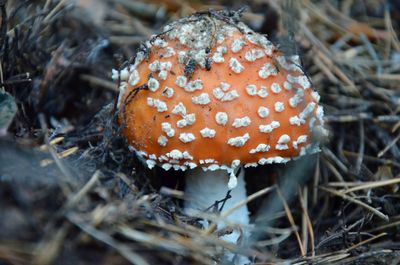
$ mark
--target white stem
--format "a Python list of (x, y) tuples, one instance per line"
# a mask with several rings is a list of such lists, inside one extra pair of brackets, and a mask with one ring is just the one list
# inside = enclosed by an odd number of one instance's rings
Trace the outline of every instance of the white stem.
[[(216, 201), (221, 201), (226, 197), (228, 190), (229, 175), (225, 170), (207, 171), (200, 169), (186, 171), (185, 200), (185, 212), (191, 215), (195, 214), (197, 215), (208, 208), (214, 205)], [(223, 236), (222, 239), (228, 242), (236, 244), (241, 235), (243, 239), (248, 237), (249, 235), (247, 228), (249, 224), (249, 214), (247, 205), (243, 205), (227, 216), (226, 221), (228, 223), (240, 225), (242, 229), (234, 229), (232, 233)], [(244, 170), (242, 169), (237, 177), (237, 184), (235, 188), (230, 191), (231, 198), (226, 201), (221, 213), (223, 213), (230, 209), (238, 203), (247, 198), (244, 177)], [(247, 263), (248, 259), (244, 257), (236, 257), (235, 264), (243, 264)], [(223, 222), (217, 224), (217, 228), (222, 229), (227, 225)], [(234, 255), (230, 253), (228, 256), (232, 259)], [(243, 261), (237, 262), (238, 258)], [(220, 208), (221, 204), (218, 205)]]

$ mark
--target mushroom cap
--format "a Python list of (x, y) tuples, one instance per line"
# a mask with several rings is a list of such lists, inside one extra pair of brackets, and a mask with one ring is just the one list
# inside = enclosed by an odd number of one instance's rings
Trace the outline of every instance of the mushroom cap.
[[(209, 15), (201, 15), (197, 14), (177, 21), (166, 26), (163, 33), (153, 37), (146, 45), (146, 51), (138, 52), (134, 63), (119, 73), (121, 81), (119, 103), (121, 123), (126, 124), (123, 132), (132, 148), (145, 160), (150, 168), (157, 164), (167, 170), (171, 168), (183, 170), (200, 166), (206, 169), (231, 169), (240, 165), (253, 166), (260, 164), (281, 163), (302, 155), (318, 151), (318, 143), (313, 143), (312, 132), (315, 128), (322, 127), (323, 109), (318, 105), (319, 95), (312, 88), (309, 80), (302, 70), (298, 56), (285, 56), (264, 36), (254, 32), (242, 23), (234, 23)], [(118, 71), (114, 70), (114, 78), (118, 77)]]

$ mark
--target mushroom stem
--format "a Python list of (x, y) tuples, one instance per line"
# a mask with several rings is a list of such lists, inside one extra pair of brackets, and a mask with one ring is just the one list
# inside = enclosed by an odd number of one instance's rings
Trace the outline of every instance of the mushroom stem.
[[(228, 184), (230, 176), (225, 170), (205, 171), (197, 168), (186, 172), (186, 176), (185, 195), (186, 199), (185, 206), (185, 211), (190, 215), (198, 215), (203, 211), (211, 207), (217, 202), (223, 200), (226, 196), (229, 189)], [(248, 229), (249, 223), (249, 213), (246, 203), (227, 216), (224, 220), (217, 224), (217, 228), (221, 229), (227, 226), (228, 223), (240, 228), (238, 229), (233, 229), (232, 233), (222, 236), (221, 238), (226, 241), (235, 244), (239, 243), (238, 241), (239, 237), (246, 239), (249, 235)], [(231, 190), (230, 194), (231, 198), (227, 199), (221, 212), (222, 214), (233, 207), (238, 203), (246, 198), (246, 192), (244, 176), (244, 171), (242, 168), (237, 175), (237, 186)], [(233, 254), (228, 256), (231, 260), (234, 256)], [(222, 204), (220, 202), (217, 207), (220, 208)], [(239, 263), (235, 262), (235, 264), (245, 264), (243, 263)]]

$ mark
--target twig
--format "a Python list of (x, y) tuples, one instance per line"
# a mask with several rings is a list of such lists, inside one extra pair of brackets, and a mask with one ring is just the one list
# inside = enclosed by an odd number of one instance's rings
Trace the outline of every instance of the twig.
[[(57, 12), (61, 10), (67, 0), (60, 0), (56, 6), (49, 12), (43, 20), (43, 23), (47, 24), (50, 20)], [(46, 7), (48, 7), (46, 2), (45, 8)]]
[(319, 188), (330, 193), (334, 195), (338, 196), (342, 198), (358, 205), (368, 210), (374, 214), (378, 217), (386, 221), (389, 221), (389, 217), (378, 210), (361, 201), (347, 195), (342, 192), (341, 192), (331, 189), (325, 187), (321, 187)]
[(365, 148), (365, 139), (364, 124), (362, 120), (360, 120), (359, 123), (359, 145), (358, 156), (356, 162), (355, 170), (356, 174), (359, 174), (360, 172), (363, 161), (364, 154)]
[(400, 176), (398, 176), (394, 178), (393, 179), (377, 181), (366, 183), (361, 183), (356, 186), (352, 188), (347, 189), (342, 191), (344, 193), (348, 193), (360, 190), (371, 189), (385, 186), (392, 185), (400, 183)]
[[(364, 160), (371, 162), (381, 163), (382, 164), (386, 164), (394, 166), (398, 168), (400, 168), (400, 163), (398, 163), (395, 161), (388, 159), (377, 158), (372, 156), (366, 155), (364, 153)], [(353, 157), (357, 157), (359, 155), (356, 153), (345, 150), (343, 150), (343, 154), (347, 156)]]
[(298, 231), (296, 224), (295, 224), (293, 216), (289, 207), (285, 199), (280, 191), (279, 187), (277, 187), (277, 193), (283, 204), (288, 220), (292, 227), (299, 246), (301, 255), (304, 256), (306, 255), (306, 252), (303, 247), (303, 243), (299, 234)]
[(400, 225), (400, 220), (394, 222), (392, 222), (388, 224), (379, 226), (375, 228), (369, 230), (366, 232), (370, 233), (382, 230), (385, 230)]
[(222, 213), (217, 219), (216, 222), (214, 222), (202, 233), (206, 235), (210, 234), (216, 229), (217, 223), (223, 220), (228, 216), (241, 207), (246, 204), (268, 193), (276, 187), (274, 186), (270, 187), (268, 187), (254, 193), (249, 196), (245, 199), (239, 202), (231, 208)]
[(168, 196), (180, 199), (184, 199), (184, 192), (182, 191), (177, 190), (173, 189), (163, 186), (160, 190), (160, 194), (167, 196)]
[(323, 147), (322, 149), (322, 153), (336, 164), (340, 170), (341, 170), (345, 173), (348, 173), (349, 170), (348, 169), (343, 163), (329, 148)]
[(70, 226), (68, 223), (64, 223), (55, 233), (51, 233), (51, 238), (48, 240), (44, 240), (38, 244), (32, 263), (34, 265), (42, 265), (53, 264), (54, 260), (59, 254), (62, 248), (64, 240), (67, 235)]
[(377, 235), (362, 241), (346, 249), (345, 251), (349, 252), (357, 248), (370, 242), (379, 238), (387, 235), (387, 233), (382, 233)]
[(381, 157), (391, 148), (400, 140), (400, 132), (392, 141), (391, 140), (384, 149), (378, 153), (377, 157), (379, 158)]
[(72, 190), (70, 184), (73, 183), (73, 179), (72, 173), (63, 163), (58, 156), (58, 155), (53, 146), (50, 144), (49, 139), (47, 133), (47, 126), (44, 115), (43, 114), (39, 114), (39, 119), (44, 136), (45, 142), (50, 153), (54, 161), (61, 172), (64, 176), (64, 178), (59, 178), (60, 182), (60, 186), (62, 189), (65, 195), (71, 194)]
[(116, 84), (116, 83), (110, 81), (105, 79), (90, 75), (85, 74), (81, 74), (80, 77), (83, 80), (93, 84), (94, 85), (99, 86), (108, 90), (115, 92), (119, 92), (119, 90)]
[(81, 230), (97, 240), (102, 242), (108, 245), (113, 248), (125, 258), (130, 262), (136, 265), (150, 265), (145, 259), (138, 254), (129, 249), (127, 245), (119, 243), (107, 234), (99, 230), (88, 224), (86, 224), (75, 214), (70, 213), (66, 215), (66, 216), (69, 221), (81, 229)]
[[(303, 218), (309, 234), (310, 238), (311, 252), (311, 256), (314, 257), (315, 255), (315, 239), (313, 226), (308, 213), (307, 202), (308, 195), (307, 197), (308, 192), (307, 187), (305, 187), (303, 193), (303, 195), (300, 189), (299, 196), (303, 213)], [(303, 236), (303, 240), (305, 243), (305, 238), (307, 238)], [(307, 248), (305, 245), (304, 249), (307, 250)]]
[(69, 209), (75, 206), (93, 187), (97, 182), (101, 173), (98, 169), (92, 176), (88, 182), (75, 194), (73, 196), (69, 198), (64, 208), (67, 209)]

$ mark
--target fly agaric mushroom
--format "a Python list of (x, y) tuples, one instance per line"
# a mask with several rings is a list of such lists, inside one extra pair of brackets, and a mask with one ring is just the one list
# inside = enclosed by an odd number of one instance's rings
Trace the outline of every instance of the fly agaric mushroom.
[[(318, 143), (312, 141), (312, 132), (322, 128), (323, 108), (318, 105), (319, 95), (312, 89), (310, 81), (301, 68), (298, 56), (285, 57), (266, 37), (251, 30), (245, 25), (220, 12), (193, 15), (165, 26), (164, 31), (147, 42), (145, 51), (139, 51), (133, 64), (119, 72), (114, 70), (114, 77), (121, 79), (119, 103), (121, 123), (125, 124), (124, 133), (133, 149), (146, 163), (150, 169), (157, 165), (166, 170), (172, 169), (186, 171), (185, 195), (187, 196), (186, 211), (202, 211), (217, 201), (224, 198), (229, 189), (232, 197), (226, 203), (224, 209), (228, 209), (246, 197), (244, 171), (235, 174), (240, 167), (248, 167), (276, 163), (285, 163), (294, 158), (319, 151)], [(229, 216), (226, 220), (244, 225), (249, 223), (247, 206), (242, 206)], [(237, 232), (224, 237), (235, 244), (239, 236)]]

